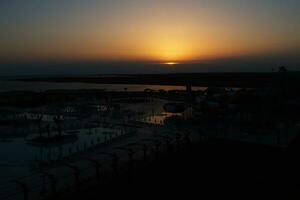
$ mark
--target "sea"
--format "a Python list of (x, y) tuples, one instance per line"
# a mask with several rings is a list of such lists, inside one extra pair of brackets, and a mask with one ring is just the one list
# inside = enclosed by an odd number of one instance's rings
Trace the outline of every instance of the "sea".
[[(0, 92), (17, 91), (30, 91), (41, 92), (49, 90), (68, 90), (91, 89), (100, 89), (108, 91), (124, 91), (124, 90), (133, 92), (138, 91), (144, 91), (145, 89), (160, 90), (167, 90), (165, 91), (174, 90), (183, 90), (187, 89), (183, 86), (179, 86), (153, 85), (146, 85), (112, 84), (105, 84), (85, 83), (71, 82), (63, 83), (45, 82), (41, 82), (19, 81), (19, 79), (28, 78), (32, 78), (27, 76), (28, 77), (0, 77)], [(192, 90), (205, 90), (207, 87), (193, 87)]]

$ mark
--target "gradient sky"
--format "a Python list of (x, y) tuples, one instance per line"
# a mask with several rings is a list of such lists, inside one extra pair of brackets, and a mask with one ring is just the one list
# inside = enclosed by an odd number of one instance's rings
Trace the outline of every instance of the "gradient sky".
[[(241, 71), (250, 70), (266, 70), (281, 64), (297, 69), (300, 65), (300, 0), (170, 0), (40, 0), (0, 0), (0, 73), (7, 72), (8, 66), (14, 65), (14, 72), (24, 70), (29, 63), (44, 63), (53, 66), (53, 70), (61, 71), (57, 63), (73, 62), (88, 63), (102, 62), (98, 67), (92, 66), (97, 72), (101, 72), (101, 67), (106, 63), (149, 63), (177, 62), (191, 65), (185, 68), (189, 71), (199, 71), (209, 69), (226, 71), (231, 69), (228, 65), (235, 66), (234, 70), (239, 71), (239, 65)], [(41, 64), (37, 67), (29, 67), (32, 71), (44, 69)], [(129, 72), (135, 72), (133, 68)]]

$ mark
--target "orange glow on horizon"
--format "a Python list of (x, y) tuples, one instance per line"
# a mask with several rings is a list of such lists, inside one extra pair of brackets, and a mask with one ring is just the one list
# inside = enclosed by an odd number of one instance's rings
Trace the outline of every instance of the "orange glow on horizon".
[(192, 1), (195, 4), (179, 3), (153, 3), (149, 1), (138, 3), (134, 3), (124, 7), (113, 3), (110, 12), (99, 12), (103, 6), (96, 7), (93, 11), (87, 10), (86, 15), (80, 13), (71, 17), (61, 18), (54, 23), (46, 18), (39, 23), (30, 23), (26, 27), (22, 25), (18, 27), (12, 26), (4, 27), (1, 33), (6, 37), (0, 37), (0, 61), (78, 61), (128, 61), (166, 63), (183, 63), (211, 61), (216, 61), (220, 59), (230, 59), (248, 56), (271, 55), (281, 51), (288, 52), (295, 49), (299, 49), (298, 31), (287, 31), (274, 22), (257, 20), (252, 16), (247, 18), (239, 17), (238, 13), (230, 15), (218, 6), (207, 9), (203, 4)]

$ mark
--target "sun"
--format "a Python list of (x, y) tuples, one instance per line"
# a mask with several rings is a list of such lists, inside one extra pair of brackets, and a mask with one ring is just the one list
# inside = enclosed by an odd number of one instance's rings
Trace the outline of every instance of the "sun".
[(178, 63), (172, 62), (168, 62), (164, 63), (164, 64), (172, 66), (172, 65), (176, 65)]

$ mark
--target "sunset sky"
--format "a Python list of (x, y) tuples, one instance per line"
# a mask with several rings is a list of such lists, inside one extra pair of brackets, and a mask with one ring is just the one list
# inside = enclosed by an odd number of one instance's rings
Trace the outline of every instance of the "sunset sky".
[[(0, 72), (5, 70), (8, 65), (13, 65), (16, 71), (23, 65), (30, 63), (49, 63), (75, 62), (85, 63), (98, 62), (113, 63), (117, 62), (152, 63), (174, 63), (189, 64), (193, 66), (190, 70), (201, 71), (201, 65), (210, 65), (217, 70), (227, 69), (225, 65), (234, 63), (250, 70), (250, 65), (257, 65), (255, 69), (259, 66), (275, 67), (279, 65), (286, 64), (292, 67), (300, 67), (300, 0), (171, 0), (46, 0), (0, 0)], [(32, 67), (32, 70), (43, 68)], [(100, 65), (97, 72), (101, 72)]]

